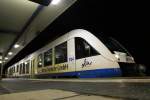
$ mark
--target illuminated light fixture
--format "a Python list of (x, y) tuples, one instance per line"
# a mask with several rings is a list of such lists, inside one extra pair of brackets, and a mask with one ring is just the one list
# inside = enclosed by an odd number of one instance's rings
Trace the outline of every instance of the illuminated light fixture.
[(57, 5), (61, 0), (52, 0), (51, 3), (53, 5)]
[(5, 60), (8, 60), (7, 56), (6, 58), (5, 56)]
[(39, 65), (42, 65), (42, 63), (39, 63)]
[(2, 64), (2, 61), (0, 61), (0, 64)]
[(14, 53), (10, 52), (9, 51), (8, 55), (12, 55)]
[(21, 46), (19, 44), (15, 44), (14, 47), (15, 48), (19, 48)]
[(25, 66), (27, 63), (28, 62), (25, 62)]

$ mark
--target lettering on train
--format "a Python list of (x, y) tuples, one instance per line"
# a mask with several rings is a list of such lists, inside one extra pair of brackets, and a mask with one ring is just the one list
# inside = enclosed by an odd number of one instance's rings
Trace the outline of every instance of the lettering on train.
[(84, 61), (82, 65), (82, 68), (89, 66), (87, 65), (92, 65), (92, 61), (87, 61), (87, 59), (84, 59)]
[(74, 57), (70, 57), (69, 60), (70, 62), (74, 60)]
[(51, 72), (55, 71), (68, 70), (68, 64), (64, 64), (56, 67), (51, 67), (44, 69), (42, 69), (42, 72)]

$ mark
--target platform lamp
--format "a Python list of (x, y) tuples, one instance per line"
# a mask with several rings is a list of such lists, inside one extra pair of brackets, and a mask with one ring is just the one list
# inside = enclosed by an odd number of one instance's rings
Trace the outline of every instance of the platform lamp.
[(37, 3), (41, 5), (48, 6), (51, 2), (53, 0), (28, 0), (36, 3)]

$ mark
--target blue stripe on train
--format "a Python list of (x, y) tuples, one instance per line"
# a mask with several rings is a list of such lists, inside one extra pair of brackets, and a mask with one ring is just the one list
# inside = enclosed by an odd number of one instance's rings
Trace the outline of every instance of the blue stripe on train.
[(120, 68), (110, 68), (108, 69), (102, 69), (88, 70), (73, 72), (68, 72), (62, 73), (48, 74), (40, 74), (35, 76), (38, 78), (45, 78), (52, 77), (50, 78), (55, 77), (68, 77), (66, 76), (70, 77), (74, 77), (85, 78), (91, 78), (106, 77), (115, 77), (123, 75), (122, 74)]
[(78, 73), (80, 73), (79, 76), (81, 78), (91, 78), (104, 77), (110, 77), (121, 76), (121, 72), (120, 68), (112, 68), (110, 69), (100, 69), (92, 70), (88, 70), (80, 72)]

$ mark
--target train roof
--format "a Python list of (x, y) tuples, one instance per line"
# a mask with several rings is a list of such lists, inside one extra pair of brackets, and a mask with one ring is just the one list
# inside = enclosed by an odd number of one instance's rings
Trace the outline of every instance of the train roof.
[[(86, 30), (82, 29), (75, 29), (59, 37), (53, 41), (44, 46), (38, 50), (37, 50), (34, 52), (26, 56), (26, 57), (14, 64), (11, 66), (17, 65), (15, 64), (20, 63), (24, 61), (25, 60), (27, 60), (33, 57), (35, 57), (41, 53), (42, 53), (50, 49), (51, 48), (52, 48), (70, 39), (76, 37), (80, 37), (86, 40), (91, 40), (89, 41), (96, 45), (99, 45), (97, 46), (103, 48), (107, 49), (103, 43), (102, 42), (98, 42), (101, 44), (97, 44), (93, 41), (96, 41), (95, 35), (94, 35), (90, 32)], [(101, 50), (102, 54), (103, 52), (105, 53), (103, 49)], [(97, 40), (98, 41), (99, 41), (98, 37)], [(109, 54), (111, 52), (107, 53)], [(108, 51), (110, 50), (106, 50)], [(107, 55), (106, 53), (105, 55)]]

